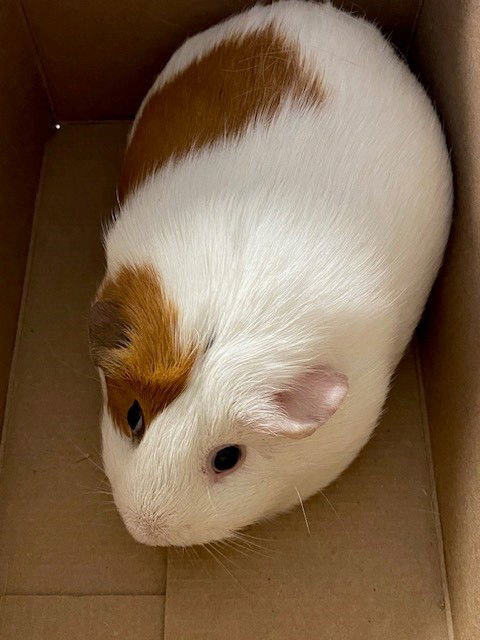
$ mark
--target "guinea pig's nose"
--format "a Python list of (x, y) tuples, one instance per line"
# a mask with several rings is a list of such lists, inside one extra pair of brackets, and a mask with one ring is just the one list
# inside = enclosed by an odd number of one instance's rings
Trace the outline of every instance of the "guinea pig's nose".
[(127, 529), (134, 539), (143, 544), (151, 546), (160, 546), (168, 544), (165, 537), (165, 528), (161, 522), (161, 516), (154, 514), (137, 513), (123, 519)]

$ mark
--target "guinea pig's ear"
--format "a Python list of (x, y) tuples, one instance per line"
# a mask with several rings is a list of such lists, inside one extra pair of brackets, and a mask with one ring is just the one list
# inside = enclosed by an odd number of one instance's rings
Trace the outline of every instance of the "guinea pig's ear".
[(268, 420), (268, 431), (280, 435), (297, 439), (306, 437), (312, 434), (330, 418), (340, 406), (348, 391), (348, 380), (346, 376), (328, 367), (317, 367), (293, 380), (288, 390), (278, 393), (274, 398), (274, 412)]
[(114, 301), (100, 299), (95, 302), (90, 309), (89, 320), (89, 334), (90, 350), (93, 362), (97, 367), (102, 367), (111, 350), (117, 348), (124, 346), (128, 340), (126, 324), (122, 318), (122, 312), (120, 306)]

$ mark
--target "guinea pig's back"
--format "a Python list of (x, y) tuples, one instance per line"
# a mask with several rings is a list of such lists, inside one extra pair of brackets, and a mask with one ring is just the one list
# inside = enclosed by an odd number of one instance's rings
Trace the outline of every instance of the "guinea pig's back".
[(231, 324), (232, 335), (246, 325), (258, 327), (267, 309), (269, 318), (281, 317), (285, 327), (308, 323), (320, 310), (327, 325), (353, 305), (363, 304), (365, 322), (382, 321), (385, 341), (398, 332), (400, 350), (414, 327), (437, 269), (447, 237), (451, 204), (451, 173), (443, 136), (434, 110), (420, 85), (375, 27), (325, 4), (289, 1), (262, 7), (258, 6), (188, 40), (172, 58), (145, 99), (132, 129), (119, 188), (121, 214), (107, 237), (107, 256), (110, 270), (126, 261), (153, 263), (183, 315), (185, 325), (198, 332), (211, 316)]

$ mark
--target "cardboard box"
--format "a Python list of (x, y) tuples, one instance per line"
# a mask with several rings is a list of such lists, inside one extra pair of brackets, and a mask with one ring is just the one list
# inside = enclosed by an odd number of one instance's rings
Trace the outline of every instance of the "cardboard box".
[(111, 503), (99, 464), (98, 413), (101, 393), (87, 350), (86, 313), (102, 271), (101, 219), (110, 210), (128, 123), (155, 75), (183, 38), (250, 4), (244, 0), (173, 1), (3, 0), (0, 10), (0, 118), (0, 200), (3, 303), (0, 318), (0, 412), (7, 397), (0, 464), (0, 636), (2, 640), (118, 639), (341, 640), (436, 640), (480, 638), (480, 443), (478, 434), (480, 393), (478, 319), (480, 306), (480, 5), (474, 0), (359, 0), (353, 8), (380, 23), (425, 82), (440, 111), (452, 150), (456, 184), (455, 224), (445, 263), (416, 340), (400, 365), (382, 424), (355, 464), (332, 486), (305, 505), (308, 528), (301, 509), (250, 529), (251, 550), (223, 549), (216, 562), (205, 549), (186, 552), (142, 547), (129, 538)]

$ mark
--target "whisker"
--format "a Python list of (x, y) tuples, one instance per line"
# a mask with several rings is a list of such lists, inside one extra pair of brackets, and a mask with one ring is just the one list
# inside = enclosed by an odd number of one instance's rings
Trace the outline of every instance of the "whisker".
[(252, 560), (256, 560), (259, 556), (263, 555), (256, 550), (246, 547), (239, 543), (230, 539), (230, 540), (219, 541), (220, 545), (221, 544), (233, 554), (238, 553), (247, 558)]
[(248, 538), (252, 540), (257, 540), (261, 541), (270, 542), (274, 540), (275, 539), (269, 538), (264, 538), (248, 534), (243, 531), (239, 531), (236, 533), (240, 535), (243, 537)]
[(113, 497), (113, 494), (111, 492), (100, 490), (90, 490), (86, 492), (86, 495), (105, 495), (111, 497)]
[(207, 487), (207, 492), (211, 506), (215, 513), (217, 514), (217, 510), (214, 503), (208, 486)]
[[(208, 542), (207, 545), (202, 545), (207, 551), (217, 562), (226, 572), (238, 585), (248, 596), (250, 594), (246, 589), (241, 583), (238, 579), (218, 557), (214, 553), (212, 549), (212, 551), (207, 547), (212, 546)], [(216, 549), (216, 550), (218, 554), (218, 549)]]
[(218, 541), (218, 544), (224, 547), (233, 553), (237, 552), (246, 557), (250, 559), (252, 558), (252, 555), (247, 553), (244, 549), (240, 548), (237, 548), (230, 543), (226, 542), (228, 541), (222, 540), (224, 541)]
[(209, 543), (201, 545), (203, 546), (201, 547), (206, 550), (209, 554), (222, 569), (231, 577), (237, 582), (238, 582), (238, 580), (234, 575), (220, 560), (209, 547)]
[(231, 536), (228, 540), (233, 543), (242, 547), (243, 548), (257, 552), (266, 552), (265, 555), (270, 557), (269, 553), (275, 553), (275, 550), (265, 546), (259, 545), (249, 540), (246, 540), (236, 536)]
[(275, 551), (267, 546), (261, 545), (253, 540), (246, 538), (243, 537), (240, 532), (235, 533), (231, 538), (239, 540), (253, 548), (256, 548), (265, 551)]
[(260, 557), (272, 559), (272, 555), (265, 554), (257, 549), (242, 544), (242, 542), (231, 539), (222, 541), (224, 545), (225, 545), (233, 551), (237, 551), (243, 555), (249, 558)]
[[(193, 556), (193, 552), (191, 555), (191, 547), (182, 547), (181, 550), (182, 554), (182, 558), (186, 558), (193, 568), (195, 565), (195, 557)], [(177, 554), (178, 553), (179, 549), (176, 549)]]
[(193, 546), (194, 547), (189, 547), (191, 550), (193, 554), (194, 552), (195, 557), (199, 560), (201, 560), (200, 556), (197, 549)]
[(297, 488), (295, 487), (294, 487), (297, 494), (302, 511), (307, 531), (310, 536), (311, 532), (307, 516), (303, 502), (299, 492)]
[(91, 486), (88, 486), (78, 483), (75, 486), (80, 489), (84, 490), (85, 494), (100, 493), (108, 494), (109, 495), (113, 496), (113, 492), (109, 489), (97, 486), (96, 485), (93, 489)]
[(333, 504), (322, 490), (320, 490), (320, 493), (331, 509), (334, 513), (336, 517), (342, 525), (343, 527), (343, 522), (338, 512), (335, 508)]
[(99, 506), (97, 507), (101, 507), (104, 512), (112, 513), (114, 512), (118, 513), (118, 511), (115, 504), (113, 503), (106, 502), (102, 504), (97, 505)]
[(240, 567), (230, 558), (221, 551), (222, 550), (217, 547), (218, 542), (212, 542), (214, 543), (209, 543), (212, 548), (222, 557), (228, 562), (230, 562), (236, 569), (241, 570), (241, 567)]
[(102, 473), (102, 475), (105, 475), (105, 472), (103, 468), (96, 462), (95, 462), (91, 456), (91, 454), (85, 451), (71, 439), (67, 438), (68, 441), (82, 454), (82, 458), (81, 458), (75, 462), (79, 462), (85, 460), (86, 460), (91, 463), (94, 467)]

